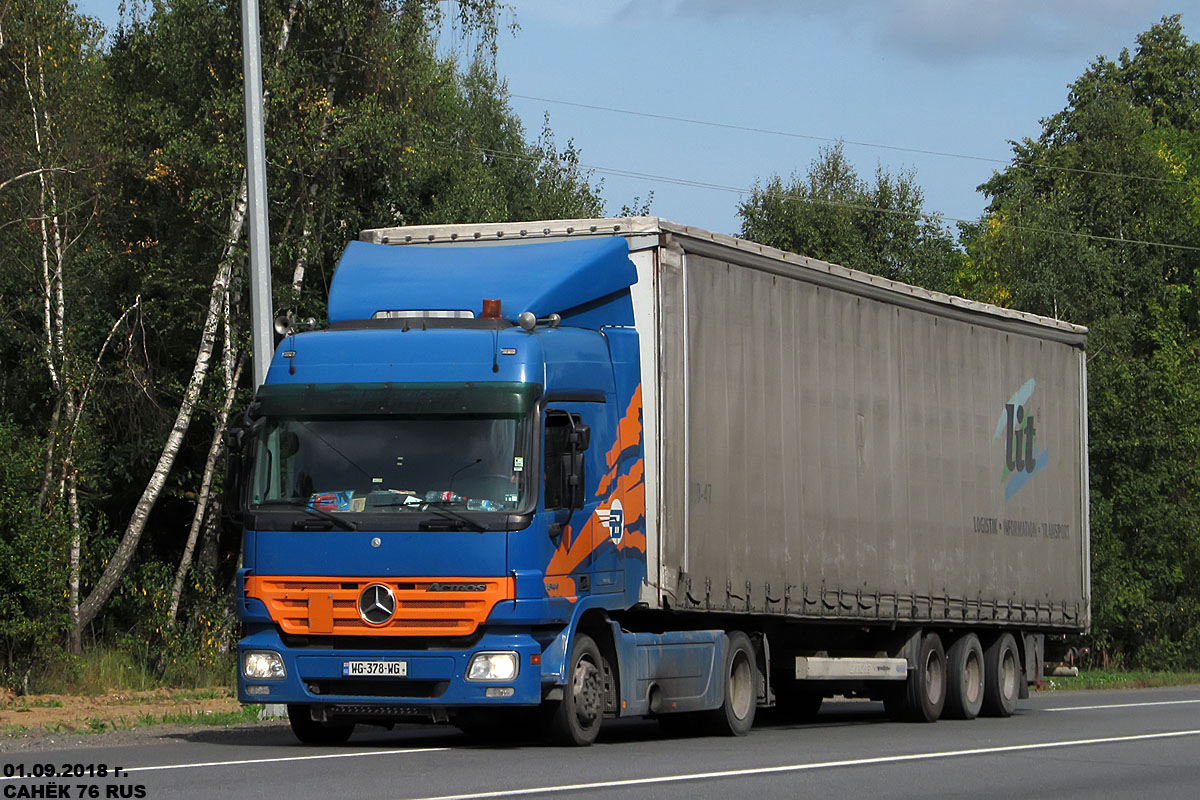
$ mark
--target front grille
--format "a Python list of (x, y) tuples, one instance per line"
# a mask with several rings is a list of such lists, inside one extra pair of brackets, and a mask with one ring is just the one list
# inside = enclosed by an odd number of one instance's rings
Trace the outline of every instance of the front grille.
[(461, 637), (440, 637), (436, 639), (399, 637), (343, 636), (301, 636), (291, 635), (281, 631), (281, 638), (285, 646), (290, 649), (307, 650), (369, 650), (446, 652), (453, 653), (475, 647), (483, 636), (482, 630), (477, 630), (473, 635)]
[[(340, 636), (383, 637), (422, 636), (461, 637), (473, 635), (498, 602), (515, 598), (515, 583), (512, 577), (470, 578), (387, 579), (274, 576), (252, 576), (246, 578), (245, 595), (263, 600), (273, 620), (285, 634), (304, 636), (336, 635)], [(395, 611), (392, 617), (376, 626), (363, 621), (358, 605), (361, 588), (373, 583), (383, 584), (395, 597)], [(481, 591), (474, 591), (437, 588), (459, 584), (483, 587)]]
[(448, 689), (449, 681), (418, 680), (400, 679), (396, 680), (378, 679), (321, 679), (306, 682), (313, 694), (362, 697), (411, 698), (431, 699), (441, 697)]

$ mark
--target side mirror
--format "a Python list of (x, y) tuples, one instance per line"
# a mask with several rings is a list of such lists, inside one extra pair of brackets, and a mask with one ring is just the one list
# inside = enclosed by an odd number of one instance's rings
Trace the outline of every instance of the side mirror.
[(566, 500), (567, 507), (573, 509), (583, 509), (585, 502), (584, 492), (585, 486), (585, 467), (584, 454), (590, 444), (590, 426), (574, 423), (567, 437), (568, 452), (564, 456), (564, 473), (565, 483), (563, 496)]
[(590, 427), (581, 423), (578, 416), (562, 410), (552, 409), (547, 412), (546, 427), (546, 508), (551, 509), (583, 509), (586, 499), (585, 452), (590, 445)]
[(240, 413), (233, 419), (230, 428), (223, 432), (222, 438), (226, 448), (226, 458), (224, 482), (224, 496), (222, 504), (222, 512), (230, 522), (240, 525), (244, 520), (243, 506), (244, 492), (248, 460), (245, 456), (248, 442), (252, 438), (250, 432), (254, 426), (248, 413)]
[(584, 453), (576, 449), (562, 455), (562, 477), (563, 481), (562, 494), (565, 507), (571, 509), (582, 509), (585, 504), (584, 490), (585, 486), (585, 474)]
[(226, 448), (229, 453), (241, 453), (244, 448), (245, 437), (249, 424), (246, 413), (244, 412), (235, 416), (231, 422), (231, 426), (223, 432), (223, 442)]
[(590, 425), (577, 424), (568, 435), (568, 444), (572, 449), (581, 453), (587, 450), (590, 445)]

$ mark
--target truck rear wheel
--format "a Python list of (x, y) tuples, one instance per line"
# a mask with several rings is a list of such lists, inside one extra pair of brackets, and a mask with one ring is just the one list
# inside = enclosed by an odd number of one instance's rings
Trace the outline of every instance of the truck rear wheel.
[(568, 665), (568, 680), (563, 689), (563, 698), (559, 701), (551, 701), (547, 704), (543, 732), (548, 743), (569, 746), (585, 746), (594, 743), (602, 724), (604, 705), (603, 662), (599, 650), (591, 637), (577, 632)]
[(941, 716), (946, 700), (947, 687), (946, 656), (939, 636), (932, 631), (922, 637), (915, 668), (910, 671), (904, 684), (885, 697), (885, 707), (889, 715), (896, 720), (923, 722), (934, 722)]
[(997, 637), (988, 645), (984, 656), (985, 676), (983, 701), (981, 713), (987, 716), (1008, 717), (1013, 713), (1020, 690), (1021, 673), (1015, 639), (1011, 633), (1004, 632)]
[(355, 727), (353, 723), (331, 724), (324, 722), (319, 722), (312, 719), (311, 710), (308, 705), (288, 704), (287, 711), (289, 722), (294, 735), (301, 743), (309, 745), (333, 745), (345, 743), (351, 735)]
[(721, 707), (713, 711), (711, 718), (716, 732), (723, 735), (738, 736), (747, 735), (753, 724), (757, 702), (758, 675), (754, 650), (748, 637), (740, 631), (729, 632), (723, 673), (725, 684), (724, 699)]
[(982, 647), (978, 638), (974, 633), (968, 633), (958, 638), (946, 653), (948, 682), (946, 702), (943, 715), (951, 719), (970, 720), (977, 717), (982, 706), (984, 693), (984, 656)]

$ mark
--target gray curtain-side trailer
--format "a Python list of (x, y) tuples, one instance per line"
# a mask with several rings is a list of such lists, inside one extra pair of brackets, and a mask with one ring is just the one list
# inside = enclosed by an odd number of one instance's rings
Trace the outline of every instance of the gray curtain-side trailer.
[(937, 718), (942, 680), (949, 715), (1010, 714), (1018, 692), (1041, 677), (1044, 636), (1088, 631), (1090, 610), (1086, 397), (1086, 329), (1061, 321), (941, 294), (742, 240), (648, 217), (377, 229), (362, 232), (365, 242), (444, 247), (478, 247), (590, 237), (625, 237), (639, 278), (631, 290), (640, 351), (645, 458), (647, 571), (639, 602), (615, 620), (626, 630), (739, 630), (751, 635), (764, 679), (757, 688), (758, 702), (811, 710), (833, 692), (883, 698), (900, 717)]

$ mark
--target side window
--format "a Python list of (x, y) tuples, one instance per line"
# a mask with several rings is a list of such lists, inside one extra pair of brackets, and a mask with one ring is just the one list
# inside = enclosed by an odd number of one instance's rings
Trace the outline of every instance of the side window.
[(582, 425), (581, 416), (558, 410), (547, 410), (545, 422), (545, 507), (549, 509), (570, 508), (582, 508), (583, 492), (585, 481), (583, 452), (587, 449), (589, 433), (587, 426)]

